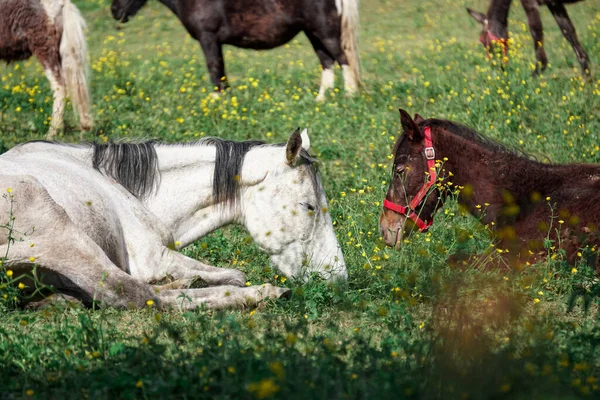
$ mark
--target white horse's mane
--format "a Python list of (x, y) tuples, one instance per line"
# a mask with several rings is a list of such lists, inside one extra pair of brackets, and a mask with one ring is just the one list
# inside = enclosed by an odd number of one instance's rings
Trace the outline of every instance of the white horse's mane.
[[(216, 154), (213, 182), (213, 193), (217, 203), (233, 207), (237, 204), (239, 197), (239, 178), (244, 160), (246, 155), (251, 149), (259, 147), (284, 147), (285, 143), (269, 144), (258, 140), (234, 141), (213, 137), (207, 137), (196, 141), (187, 142), (171, 143), (151, 139), (138, 142), (122, 142), (98, 143), (94, 142), (75, 144), (40, 140), (24, 143), (17, 146), (25, 146), (32, 143), (44, 143), (61, 146), (92, 149), (92, 166), (101, 173), (114, 179), (136, 197), (142, 199), (151, 194), (160, 184), (160, 173), (158, 159), (156, 150), (157, 146), (215, 146)], [(318, 186), (316, 160), (306, 150), (302, 149), (299, 159), (305, 164), (314, 165), (310, 168), (312, 181)]]

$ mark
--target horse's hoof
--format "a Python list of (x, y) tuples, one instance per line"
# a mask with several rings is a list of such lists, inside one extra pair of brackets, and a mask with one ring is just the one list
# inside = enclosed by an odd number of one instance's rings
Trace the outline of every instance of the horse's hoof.
[(286, 299), (290, 299), (292, 295), (292, 290), (288, 288), (278, 288), (279, 290), (278, 298)]
[(192, 278), (189, 284), (188, 288), (191, 289), (196, 289), (205, 288), (210, 286), (208, 282), (201, 277), (199, 276), (194, 276), (196, 277)]
[(77, 130), (82, 131), (88, 132), (92, 131), (93, 127), (93, 124), (91, 123), (82, 123), (78, 126)]
[(246, 278), (245, 274), (240, 271), (234, 270), (232, 272), (231, 270), (232, 277), (228, 280), (227, 284), (236, 286), (240, 287), (244, 287), (246, 283)]
[(263, 292), (264, 298), (275, 298), (273, 299), (283, 298), (290, 299), (292, 292), (292, 290), (288, 288), (284, 288), (278, 287), (267, 283), (262, 285), (264, 291)]

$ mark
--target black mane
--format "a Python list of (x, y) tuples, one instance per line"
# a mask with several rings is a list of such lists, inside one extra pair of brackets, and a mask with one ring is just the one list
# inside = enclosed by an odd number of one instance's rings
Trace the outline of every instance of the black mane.
[[(215, 168), (213, 178), (213, 193), (216, 203), (233, 207), (237, 205), (240, 193), (239, 183), (242, 165), (246, 154), (253, 148), (263, 146), (283, 147), (287, 143), (270, 144), (257, 140), (250, 140), (240, 142), (208, 137), (195, 142), (179, 143), (165, 143), (153, 140), (139, 143), (110, 143), (104, 144), (92, 143), (92, 167), (104, 175), (111, 177), (138, 198), (144, 199), (159, 187), (160, 179), (159, 164), (155, 146), (215, 146), (216, 150)], [(310, 170), (313, 184), (317, 185), (317, 170), (315, 160), (306, 150), (302, 149), (300, 156), (303, 163), (311, 166)], [(88, 145), (80, 145), (39, 140), (20, 144), (23, 146), (32, 143), (43, 143), (60, 146), (80, 147)]]
[(180, 144), (172, 144), (150, 141), (139, 143), (123, 143), (93, 144), (93, 167), (104, 174), (113, 178), (138, 198), (143, 198), (150, 194), (154, 188), (158, 186), (160, 177), (155, 145), (175, 146), (180, 145), (188, 146), (201, 145), (216, 147), (216, 155), (213, 182), (213, 194), (217, 203), (235, 206), (239, 197), (239, 176), (241, 172), (241, 167), (246, 154), (252, 148), (265, 145), (262, 141), (252, 140), (239, 142), (210, 137), (199, 141)]
[(122, 143), (92, 144), (93, 152), (92, 164), (93, 168), (117, 181), (131, 193), (138, 198), (143, 198), (150, 194), (155, 187), (157, 187), (160, 176), (158, 168), (158, 162), (154, 140), (142, 143)]
[(228, 205), (233, 208), (236, 205), (239, 198), (239, 184), (242, 164), (247, 152), (254, 147), (267, 145), (263, 141), (253, 140), (239, 142), (214, 138), (207, 138), (198, 142), (205, 145), (214, 145), (216, 148), (216, 156), (214, 173), (213, 178), (213, 195), (217, 204)]

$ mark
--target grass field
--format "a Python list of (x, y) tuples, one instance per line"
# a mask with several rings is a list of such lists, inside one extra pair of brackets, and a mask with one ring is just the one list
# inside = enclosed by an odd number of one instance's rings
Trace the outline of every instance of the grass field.
[[(318, 280), (302, 285), (285, 279), (269, 266), (268, 258), (255, 245), (248, 245), (246, 232), (237, 226), (222, 229), (183, 250), (188, 255), (219, 266), (234, 266), (245, 272), (251, 284), (266, 282), (293, 288), (292, 299), (265, 303), (255, 310), (219, 312), (158, 313), (152, 309), (124, 311), (60, 308), (31, 312), (14, 308), (15, 286), (0, 286), (0, 398), (348, 398), (531, 399), (600, 397), (600, 328), (596, 294), (600, 289), (594, 271), (583, 262), (568, 266), (560, 253), (551, 253), (547, 262), (521, 272), (452, 269), (445, 260), (458, 250), (476, 253), (490, 247), (490, 238), (475, 218), (461, 214), (452, 202), (441, 209), (429, 233), (413, 235), (400, 252), (385, 247), (378, 234), (378, 216), (390, 176), (390, 151), (399, 129), (398, 107), (429, 117), (446, 118), (466, 124), (505, 144), (551, 162), (600, 162), (600, 3), (591, 0), (568, 7), (592, 63), (593, 81), (581, 81), (577, 59), (545, 7), (542, 11), (550, 67), (540, 79), (530, 79), (535, 57), (524, 14), (517, 1), (512, 9), (510, 60), (504, 71), (492, 67), (478, 41), (480, 29), (465, 11), (466, 5), (485, 12), (488, 2), (481, 0), (364, 0), (361, 5), (360, 41), (364, 89), (357, 98), (344, 98), (339, 68), (336, 88), (325, 103), (314, 103), (321, 72), (317, 59), (304, 35), (273, 51), (257, 52), (227, 47), (224, 55), (232, 89), (217, 99), (212, 96), (201, 49), (166, 7), (153, 0), (130, 22), (122, 26), (111, 19), (108, 0), (75, 1), (87, 19), (97, 140), (159, 138), (165, 141), (185, 141), (208, 135), (240, 140), (252, 138), (280, 143), (298, 126), (310, 128), (312, 152), (317, 156), (335, 227), (349, 267), (349, 283), (332, 287)], [(48, 82), (35, 60), (0, 66), (0, 148), (45, 136), (52, 103)], [(60, 140), (77, 141), (79, 132), (66, 132)], [(66, 123), (75, 126), (74, 116), (68, 110)]]

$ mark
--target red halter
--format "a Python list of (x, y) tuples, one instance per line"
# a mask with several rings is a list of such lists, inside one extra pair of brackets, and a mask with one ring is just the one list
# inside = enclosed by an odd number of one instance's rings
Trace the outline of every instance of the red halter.
[(433, 148), (431, 136), (431, 130), (429, 126), (424, 127), (424, 136), (425, 146), (424, 153), (427, 160), (427, 165), (429, 172), (429, 179), (422, 187), (417, 194), (412, 200), (408, 206), (401, 206), (385, 199), (384, 198), (383, 207), (406, 216), (412, 220), (422, 232), (426, 231), (433, 223), (433, 214), (429, 221), (424, 221), (417, 215), (415, 211), (427, 194), (430, 188), (435, 184), (437, 177), (437, 173), (435, 167), (435, 149)]
[[(508, 42), (507, 38), (501, 38), (495, 35), (494, 35), (491, 31), (487, 30), (481, 34), (480, 39), (479, 39), (482, 44), (486, 45), (485, 37), (487, 36), (488, 39), (492, 42), (498, 42), (502, 47), (504, 56), (506, 56), (508, 51)], [(489, 52), (488, 46), (486, 46), (487, 57), (491, 59), (491, 55)]]

